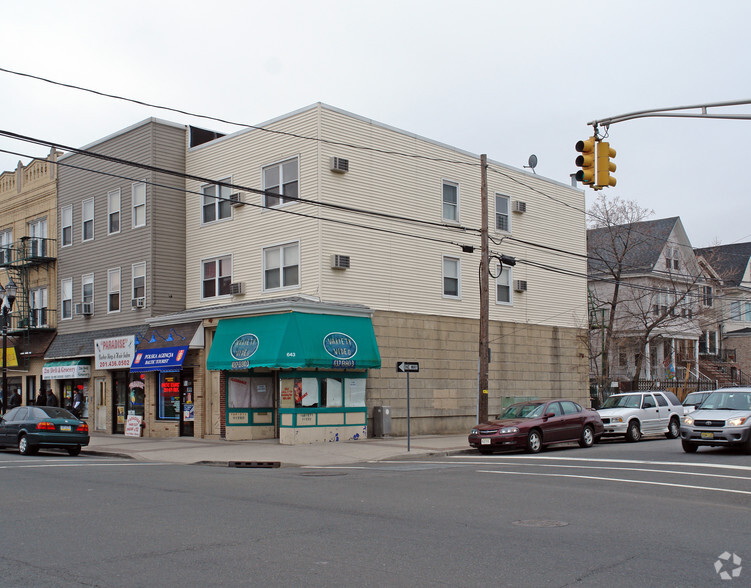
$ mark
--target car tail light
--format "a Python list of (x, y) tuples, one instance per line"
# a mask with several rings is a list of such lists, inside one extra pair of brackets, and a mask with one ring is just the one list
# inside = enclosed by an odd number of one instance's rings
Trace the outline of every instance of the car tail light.
[(54, 431), (55, 429), (55, 425), (51, 422), (45, 421), (41, 421), (43, 422), (40, 422), (36, 425), (36, 429), (39, 430)]
[(88, 432), (88, 424), (84, 422), (80, 424), (79, 424), (77, 428), (77, 431), (80, 432)]

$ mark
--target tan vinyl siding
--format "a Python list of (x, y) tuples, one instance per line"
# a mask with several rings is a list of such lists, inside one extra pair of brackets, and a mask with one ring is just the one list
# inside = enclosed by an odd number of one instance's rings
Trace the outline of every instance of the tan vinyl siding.
[[(261, 292), (261, 250), (265, 246), (299, 239), (302, 252), (302, 285), (293, 293), (317, 296), (324, 300), (364, 304), (377, 310), (474, 318), (479, 314), (478, 272), (480, 260), (480, 157), (320, 105), (271, 123), (268, 128), (324, 139), (325, 143), (255, 130), (246, 131), (208, 143), (187, 153), (188, 173), (220, 179), (231, 175), (233, 183), (261, 189), (261, 167), (298, 154), (300, 158), (300, 193), (302, 198), (442, 224), (442, 179), (459, 184), (459, 219), (455, 226), (429, 226), (296, 202), (284, 209), (321, 218), (302, 218), (246, 206), (233, 209), (233, 220), (200, 226), (200, 196), (190, 197), (187, 213), (188, 246), (187, 251), (188, 307), (200, 305), (200, 259), (233, 252), (233, 280), (246, 282), (245, 300), (281, 295)], [(512, 277), (528, 281), (528, 292), (514, 294), (513, 306), (495, 305), (495, 281), (491, 278), (491, 320), (569, 327), (586, 327), (586, 245), (583, 192), (491, 161), (488, 182), (490, 235), (497, 240), (506, 237), (499, 246), (491, 243), (491, 251), (519, 258)], [(527, 202), (527, 213), (510, 213), (512, 224), (511, 235), (495, 231), (495, 192)], [(442, 258), (445, 254), (461, 258), (461, 299), (445, 298), (442, 294)], [(351, 167), (344, 175), (328, 170), (331, 156), (347, 158)], [(352, 268), (345, 270), (330, 269), (332, 254), (350, 255)], [(577, 257), (523, 244), (513, 238), (582, 256)], [(260, 205), (262, 196), (248, 193), (245, 198)], [(462, 253), (461, 245), (474, 246), (474, 253)], [(188, 190), (200, 190), (199, 184), (188, 182)], [(524, 264), (526, 260), (551, 269)], [(406, 157), (395, 153), (414, 154), (422, 157)]]

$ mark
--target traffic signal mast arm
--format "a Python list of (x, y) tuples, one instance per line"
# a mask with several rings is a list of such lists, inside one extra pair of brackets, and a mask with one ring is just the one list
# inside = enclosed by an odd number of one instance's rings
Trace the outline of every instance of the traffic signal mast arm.
[[(709, 114), (706, 109), (747, 105), (751, 105), (751, 100), (734, 101), (702, 104), (697, 105), (645, 110), (625, 114), (592, 121), (586, 124), (596, 127), (600, 125), (607, 127), (611, 124), (639, 118), (656, 117), (697, 118), (701, 118), (735, 120), (751, 120), (751, 114)], [(686, 113), (677, 111), (691, 110), (700, 109), (701, 113)]]

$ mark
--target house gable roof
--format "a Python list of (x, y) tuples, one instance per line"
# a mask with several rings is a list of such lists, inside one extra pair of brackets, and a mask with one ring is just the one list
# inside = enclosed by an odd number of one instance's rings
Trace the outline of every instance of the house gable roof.
[(707, 262), (718, 274), (728, 286), (740, 286), (751, 260), (751, 242), (747, 242), (696, 249), (695, 253), (703, 257)]

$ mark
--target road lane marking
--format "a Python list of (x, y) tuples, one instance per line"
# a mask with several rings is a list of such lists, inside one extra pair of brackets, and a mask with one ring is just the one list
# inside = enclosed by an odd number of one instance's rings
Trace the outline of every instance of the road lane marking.
[(151, 462), (129, 462), (125, 461), (118, 463), (65, 463), (55, 462), (36, 464), (2, 465), (0, 465), (0, 469), (44, 468), (63, 467), (115, 467), (169, 465), (173, 465), (175, 464)]
[(709, 487), (662, 482), (614, 478), (568, 474), (554, 474), (530, 472), (522, 472), (490, 470), (476, 470), (480, 473), (530, 476), (568, 478), (572, 478), (616, 482), (673, 487), (688, 489), (694, 489), (747, 495), (751, 495), (751, 491)]
[[(665, 465), (689, 467), (728, 469), (747, 471), (751, 471), (751, 466), (689, 462), (660, 461), (646, 460), (624, 459), (585, 458), (542, 456), (529, 456), (521, 455), (517, 456), (509, 455), (499, 455), (497, 459), (514, 460), (553, 461), (557, 460), (581, 462), (638, 464), (643, 465)], [(464, 459), (469, 460), (486, 459), (494, 459), (487, 456), (471, 456), (464, 455), (460, 456), (451, 456), (451, 460), (457, 460)]]

